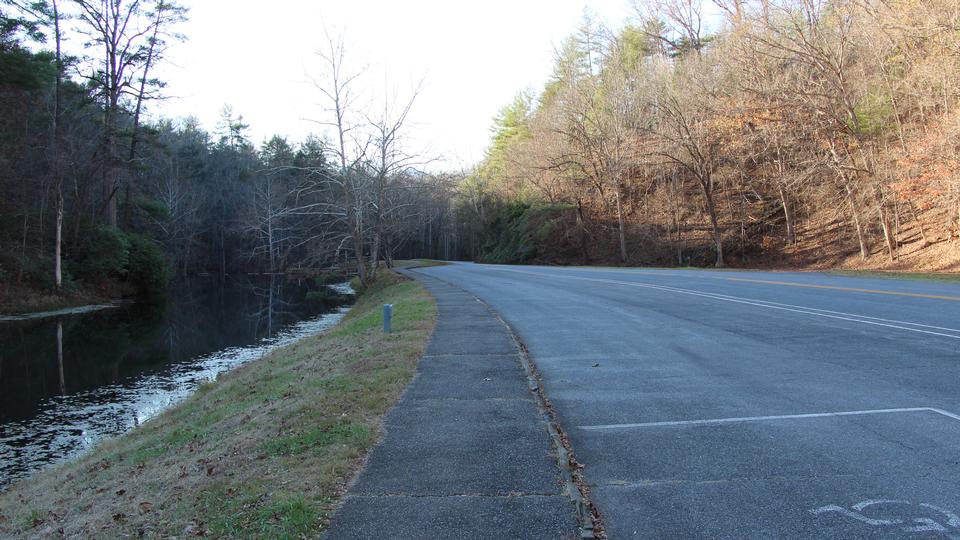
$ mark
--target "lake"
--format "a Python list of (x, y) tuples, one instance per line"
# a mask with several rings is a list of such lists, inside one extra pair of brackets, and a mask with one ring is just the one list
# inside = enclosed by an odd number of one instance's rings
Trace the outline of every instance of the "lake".
[(311, 281), (286, 279), (278, 275), (219, 279), (205, 278), (175, 285), (163, 303), (122, 305), (92, 312), (35, 319), (0, 322), (0, 487), (84, 451), (103, 438), (126, 432), (191, 394), (199, 385), (239, 365), (258, 358), (273, 349), (330, 327), (342, 318), (351, 292), (346, 284), (330, 286), (324, 295), (307, 294), (316, 287)]

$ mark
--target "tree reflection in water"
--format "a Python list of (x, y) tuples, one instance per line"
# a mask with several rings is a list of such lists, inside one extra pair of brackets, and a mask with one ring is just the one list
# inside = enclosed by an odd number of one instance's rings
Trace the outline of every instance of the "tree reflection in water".
[(324, 328), (339, 319), (349, 298), (339, 295), (320, 295), (323, 301), (307, 300), (308, 283), (274, 275), (267, 277), (246, 276), (224, 280), (196, 279), (174, 285), (164, 303), (137, 305), (62, 318), (0, 322), (0, 485), (87, 447), (104, 436), (122, 433), (189, 394), (198, 384), (240, 364), (259, 357), (272, 348)]

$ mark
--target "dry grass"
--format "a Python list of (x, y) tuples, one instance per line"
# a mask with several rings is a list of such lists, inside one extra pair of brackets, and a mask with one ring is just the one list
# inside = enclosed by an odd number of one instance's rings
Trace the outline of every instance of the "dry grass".
[[(435, 321), (436, 309), (431, 297), (419, 284), (387, 272), (365, 291), (348, 317), (328, 333), (306, 339), (222, 376), (218, 381), (203, 386), (194, 396), (125, 436), (105, 442), (81, 458), (21, 482), (0, 495), (0, 537), (187, 537), (192, 536), (297, 538), (315, 535), (324, 528), (336, 503), (370, 447), (376, 443), (383, 414), (392, 406), (410, 379)], [(394, 303), (393, 334), (382, 335), (380, 305), (385, 302)]]
[(411, 259), (409, 260), (398, 260), (394, 261), (394, 265), (399, 268), (419, 268), (441, 266), (449, 265), (449, 262), (445, 261), (430, 259)]
[(960, 283), (960, 274), (954, 273), (925, 273), (911, 272), (860, 270), (847, 270), (841, 269), (830, 271), (834, 274), (855, 277), (865, 277), (889, 279), (904, 279), (935, 282), (950, 283)]
[(0, 314), (15, 314), (39, 312), (86, 305), (108, 303), (113, 296), (85, 289), (62, 295), (58, 294), (25, 284), (17, 283), (10, 278), (6, 283), (0, 276)]

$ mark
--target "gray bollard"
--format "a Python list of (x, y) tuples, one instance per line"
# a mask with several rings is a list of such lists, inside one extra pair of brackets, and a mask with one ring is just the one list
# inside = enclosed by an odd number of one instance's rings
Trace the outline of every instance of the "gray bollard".
[(391, 304), (384, 304), (383, 309), (383, 329), (384, 333), (391, 333), (391, 321), (392, 317), (393, 305)]

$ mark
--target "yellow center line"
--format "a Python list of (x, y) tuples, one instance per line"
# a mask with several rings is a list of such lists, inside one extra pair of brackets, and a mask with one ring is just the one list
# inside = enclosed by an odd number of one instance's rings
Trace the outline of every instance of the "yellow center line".
[(745, 282), (806, 288), (823, 289), (874, 294), (943, 300), (952, 301), (960, 301), (960, 297), (954, 296), (935, 295), (894, 291), (890, 291), (826, 285), (806, 284), (793, 282), (751, 279), (747, 278), (735, 278), (729, 277), (724, 279), (730, 281)]

